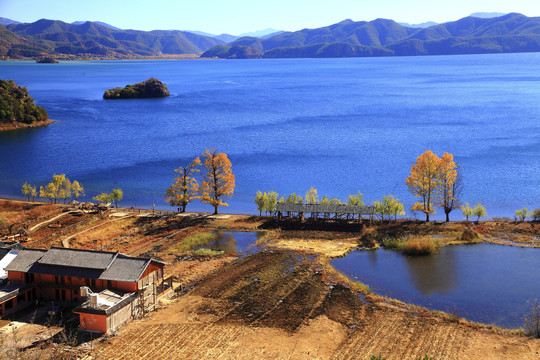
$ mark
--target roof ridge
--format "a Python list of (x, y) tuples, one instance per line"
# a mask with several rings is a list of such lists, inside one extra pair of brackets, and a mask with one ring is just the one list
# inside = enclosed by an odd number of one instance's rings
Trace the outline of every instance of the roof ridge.
[(99, 253), (112, 254), (118, 254), (118, 252), (112, 251), (95, 250), (87, 249), (68, 248), (52, 246), (47, 250), (44, 251), (47, 251), (53, 249), (57, 249), (61, 250), (83, 252)]

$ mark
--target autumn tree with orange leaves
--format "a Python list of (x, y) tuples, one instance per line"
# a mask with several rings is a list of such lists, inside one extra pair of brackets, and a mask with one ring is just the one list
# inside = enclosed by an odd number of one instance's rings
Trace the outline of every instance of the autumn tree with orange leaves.
[(446, 215), (446, 221), (449, 221), (449, 215), (452, 210), (460, 207), (461, 203), (459, 198), (463, 188), (463, 183), (456, 164), (453, 159), (453, 155), (448, 153), (444, 153), (442, 158), (438, 158), (430, 149), (417, 158), (416, 163), (411, 166), (410, 176), (406, 179), (406, 183), (410, 192), (416, 196), (421, 198), (422, 202), (416, 202), (412, 209), (426, 213), (426, 221), (429, 221), (429, 216), (435, 212), (434, 206), (439, 206), (443, 208)]
[(449, 215), (452, 210), (460, 208), (462, 205), (461, 200), (461, 195), (463, 188), (463, 183), (461, 175), (458, 165), (454, 162), (452, 154), (445, 152), (440, 160), (439, 167), (439, 172), (438, 179), (439, 183), (438, 188), (438, 194), (436, 202), (436, 205), (443, 208), (446, 216), (446, 222), (449, 222)]
[(183, 214), (186, 210), (186, 206), (194, 199), (198, 198), (199, 184), (194, 176), (200, 171), (197, 167), (201, 165), (200, 157), (196, 157), (191, 163), (184, 167), (180, 167), (174, 171), (180, 175), (180, 176), (174, 179), (174, 182), (171, 187), (166, 190), (165, 199), (171, 206), (179, 206), (183, 209), (181, 211)]
[(435, 212), (434, 205), (438, 184), (438, 177), (440, 158), (430, 150), (425, 152), (425, 153), (418, 157), (416, 163), (411, 166), (410, 176), (406, 179), (406, 183), (410, 192), (414, 194), (414, 196), (422, 198), (422, 202), (416, 202), (412, 209), (426, 213), (426, 221), (429, 221), (429, 216)]
[(231, 163), (226, 154), (224, 153), (219, 153), (213, 148), (207, 150), (202, 154), (204, 159), (203, 165), (206, 172), (202, 174), (202, 182), (200, 188), (200, 196), (201, 202), (214, 206), (214, 214), (218, 214), (218, 206), (228, 206), (228, 204), (223, 201), (223, 198), (232, 196), (234, 192), (235, 182), (235, 177), (231, 169)]

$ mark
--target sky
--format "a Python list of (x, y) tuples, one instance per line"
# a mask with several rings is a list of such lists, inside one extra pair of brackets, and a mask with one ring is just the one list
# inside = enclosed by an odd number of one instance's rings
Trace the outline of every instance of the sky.
[(0, 0), (0, 16), (22, 22), (32, 22), (44, 18), (69, 22), (86, 20), (101, 21), (123, 29), (150, 30), (161, 29), (196, 30), (216, 34), (226, 33), (236, 35), (241, 33), (271, 28), (288, 31), (327, 26), (346, 19), (357, 21), (385, 18), (412, 24), (430, 21), (440, 22), (453, 21), (476, 12), (518, 12), (528, 16), (540, 16), (540, 0), (456, 0), (450, 1), (416, 0), (275, 0), (268, 1), (248, 0), (77, 0)]

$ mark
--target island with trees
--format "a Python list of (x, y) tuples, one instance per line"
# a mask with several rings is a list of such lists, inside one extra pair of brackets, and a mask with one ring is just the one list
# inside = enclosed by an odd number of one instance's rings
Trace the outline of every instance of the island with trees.
[(143, 82), (125, 86), (124, 88), (120, 87), (110, 89), (105, 91), (103, 98), (107, 100), (124, 99), (147, 98), (166, 97), (170, 95), (170, 94), (165, 84), (155, 78), (150, 78)]
[(0, 131), (5, 130), (9, 130), (28, 127), (34, 127), (47, 125), (54, 122), (48, 118), (47, 111), (42, 107), (35, 104), (34, 99), (30, 96), (27, 88), (19, 86), (12, 80), (4, 80), (0, 79)]
[(55, 64), (60, 62), (55, 58), (51, 56), (47, 56), (43, 57), (36, 59), (36, 63), (39, 63), (44, 64), (42, 63)]

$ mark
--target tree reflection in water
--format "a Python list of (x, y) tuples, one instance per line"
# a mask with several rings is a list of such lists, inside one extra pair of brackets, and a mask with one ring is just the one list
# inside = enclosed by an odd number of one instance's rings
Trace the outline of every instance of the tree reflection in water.
[(205, 248), (215, 250), (221, 250), (228, 254), (246, 254), (255, 251), (254, 247), (257, 240), (261, 239), (266, 233), (262, 231), (254, 232), (242, 232), (220, 231), (212, 231), (214, 238), (204, 245), (198, 248)]
[(443, 257), (437, 254), (426, 256), (404, 256), (404, 261), (410, 277), (414, 285), (421, 294), (425, 296), (437, 293), (442, 295), (447, 293), (456, 287), (456, 264), (455, 257), (456, 255), (454, 251), (448, 251)]

